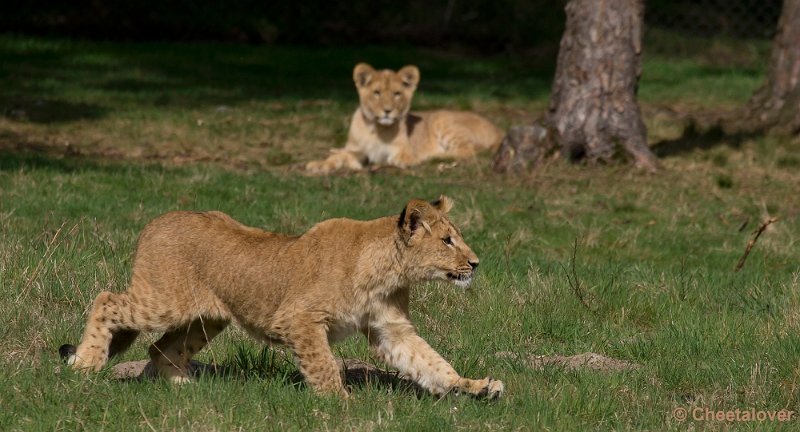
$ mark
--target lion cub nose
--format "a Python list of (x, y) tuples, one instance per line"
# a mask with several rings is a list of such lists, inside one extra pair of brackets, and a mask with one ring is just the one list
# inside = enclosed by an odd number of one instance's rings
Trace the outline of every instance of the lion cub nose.
[(473, 271), (474, 270), (478, 267), (479, 263), (479, 261), (477, 260), (473, 261), (468, 261), (468, 262), (471, 267)]

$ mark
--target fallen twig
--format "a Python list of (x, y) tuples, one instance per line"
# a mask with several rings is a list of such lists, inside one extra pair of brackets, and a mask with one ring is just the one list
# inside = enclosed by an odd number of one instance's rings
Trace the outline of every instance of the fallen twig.
[(751, 250), (755, 244), (760, 235), (765, 231), (767, 227), (778, 220), (778, 218), (769, 218), (761, 224), (757, 230), (753, 234), (753, 238), (749, 240), (747, 244), (744, 252), (742, 256), (735, 267), (734, 272), (737, 272), (741, 270)]

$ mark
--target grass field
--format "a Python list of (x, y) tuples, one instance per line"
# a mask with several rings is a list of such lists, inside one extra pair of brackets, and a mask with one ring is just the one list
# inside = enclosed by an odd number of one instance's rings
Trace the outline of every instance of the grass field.
[[(661, 54), (646, 57), (640, 93), (650, 137), (666, 169), (653, 176), (622, 166), (589, 167), (555, 163), (527, 176), (503, 177), (489, 171), (489, 156), (452, 166), (433, 163), (407, 172), (382, 172), (325, 178), (302, 176), (297, 165), (343, 143), (356, 101), (349, 74), (357, 60), (387, 68), (416, 62), (423, 72), (416, 108), (455, 107), (480, 111), (504, 127), (531, 119), (546, 106), (551, 71), (538, 63), (505, 56), (488, 58), (402, 48), (299, 48), (220, 45), (110, 44), (0, 36), (0, 292), (0, 427), (4, 430), (608, 430), (728, 430), (795, 430), (798, 422), (677, 421), (672, 413), (679, 408), (721, 410), (800, 411), (800, 193), (800, 143), (776, 138), (680, 137), (687, 111), (727, 109), (745, 101), (763, 78), (763, 45), (694, 44), (680, 59)], [(230, 328), (197, 357), (202, 361), (233, 364), (233, 375), (205, 377), (179, 389), (161, 381), (119, 381), (103, 373), (85, 377), (61, 368), (57, 346), (79, 340), (89, 304), (99, 291), (125, 289), (137, 232), (154, 216), (173, 209), (219, 209), (250, 225), (298, 234), (326, 217), (372, 218), (398, 213), (411, 197), (435, 198), (442, 192), (457, 200), (452, 216), (483, 263), (474, 285), (465, 291), (442, 282), (420, 286), (413, 292), (412, 315), (421, 334), (465, 376), (492, 376), (506, 382), (506, 397), (493, 403), (452, 396), (439, 400), (377, 383), (355, 386), (350, 402), (318, 397), (291, 378), (297, 367), (250, 341), (240, 330)], [(531, 355), (570, 355), (591, 352), (642, 365), (638, 369), (620, 372), (530, 367)], [(767, 217), (780, 218), (759, 239), (741, 272), (732, 272), (754, 230)], [(337, 355), (370, 361), (364, 341), (354, 339), (336, 346)], [(143, 359), (155, 335), (145, 335), (119, 361)], [(722, 53), (745, 57), (733, 67), (721, 63)]]

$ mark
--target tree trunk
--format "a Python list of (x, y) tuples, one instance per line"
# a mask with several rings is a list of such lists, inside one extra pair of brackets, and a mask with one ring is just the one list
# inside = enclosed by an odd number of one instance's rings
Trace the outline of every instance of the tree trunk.
[(755, 92), (744, 108), (723, 122), (723, 129), (729, 133), (749, 133), (764, 132), (788, 135), (800, 135), (800, 0), (784, 0), (781, 16), (778, 23), (777, 34), (773, 42), (767, 79), (764, 85)]
[(641, 41), (643, 10), (642, 0), (570, 0), (566, 7), (566, 26), (561, 42), (549, 108), (537, 130), (523, 133), (522, 129), (508, 135), (495, 156), (494, 167), (496, 171), (505, 171), (512, 167), (528, 166), (531, 161), (525, 157), (536, 153), (535, 163), (556, 144), (560, 147), (562, 155), (572, 160), (584, 159), (590, 162), (611, 161), (621, 148), (633, 158), (637, 167), (655, 171), (658, 166), (657, 160), (646, 144), (646, 130), (636, 98), (637, 85), (641, 71)]

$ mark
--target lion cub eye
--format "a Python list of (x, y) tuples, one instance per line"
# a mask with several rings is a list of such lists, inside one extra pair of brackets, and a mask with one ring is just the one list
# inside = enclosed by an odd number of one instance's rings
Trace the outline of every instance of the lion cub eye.
[(379, 90), (375, 90), (373, 93), (374, 96), (376, 97), (380, 97), (380, 92)]
[(401, 93), (399, 92), (394, 92), (394, 97), (395, 99), (399, 99), (401, 95)]
[(444, 244), (449, 246), (453, 246), (454, 244), (451, 237), (449, 236), (446, 237), (442, 239), (442, 240)]

